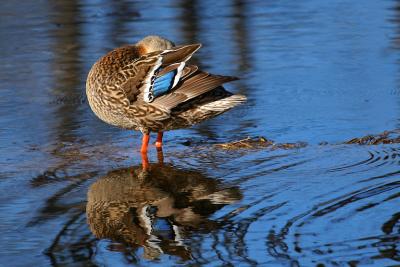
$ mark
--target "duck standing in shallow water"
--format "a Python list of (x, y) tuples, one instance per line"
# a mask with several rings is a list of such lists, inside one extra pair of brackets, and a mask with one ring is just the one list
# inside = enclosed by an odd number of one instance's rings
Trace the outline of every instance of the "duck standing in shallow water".
[(163, 131), (187, 127), (218, 115), (247, 100), (244, 95), (235, 95), (225, 90), (221, 84), (238, 79), (234, 77), (214, 75), (199, 70), (197, 66), (186, 64), (192, 55), (200, 48), (201, 44), (195, 44), (176, 46), (170, 41), (158, 36), (148, 36), (134, 45), (129, 45), (115, 49), (98, 60), (92, 67), (88, 75), (86, 86), (86, 92), (89, 104), (94, 113), (102, 120), (112, 125), (127, 129), (140, 130), (143, 134), (141, 153), (147, 153), (150, 132), (158, 132), (156, 147), (161, 150)]

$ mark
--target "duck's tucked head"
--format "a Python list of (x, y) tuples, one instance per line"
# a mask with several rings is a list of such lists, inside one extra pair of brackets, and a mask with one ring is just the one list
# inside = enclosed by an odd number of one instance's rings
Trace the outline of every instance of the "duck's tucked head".
[(137, 43), (136, 46), (140, 48), (141, 54), (144, 54), (162, 50), (169, 49), (175, 46), (174, 43), (166, 39), (156, 35), (152, 35), (146, 37)]

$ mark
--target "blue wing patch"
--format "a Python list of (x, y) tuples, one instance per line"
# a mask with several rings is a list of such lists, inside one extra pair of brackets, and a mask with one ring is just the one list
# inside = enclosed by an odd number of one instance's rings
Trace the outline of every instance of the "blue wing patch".
[(167, 92), (172, 88), (174, 81), (175, 75), (176, 77), (177, 71), (175, 70), (170, 72), (169, 72), (160, 77), (155, 80), (153, 85), (152, 92), (154, 97), (157, 97)]
[[(174, 65), (175, 66), (167, 66), (170, 68), (164, 70), (160, 68), (154, 73), (151, 79), (151, 84), (145, 87), (144, 92), (143, 100), (148, 103), (152, 102), (157, 97), (167, 93), (174, 87), (177, 85), (182, 75), (185, 66), (185, 62), (180, 62), (178, 66)], [(156, 75), (161, 72), (163, 72), (162, 76), (156, 78)]]

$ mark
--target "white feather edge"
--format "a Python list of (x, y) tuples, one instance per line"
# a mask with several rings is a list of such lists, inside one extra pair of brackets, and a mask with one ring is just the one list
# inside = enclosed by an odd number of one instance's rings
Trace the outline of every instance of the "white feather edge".
[[(151, 87), (151, 79), (154, 75), (155, 71), (161, 66), (162, 62), (162, 57), (159, 57), (159, 58), (154, 66), (150, 71), (151, 75), (149, 75), (145, 82), (146, 86), (144, 92), (144, 101), (148, 103), (153, 101), (154, 99), (150, 97), (151, 95), (150, 89)], [(177, 74), (174, 78), (174, 82), (172, 88), (174, 88), (179, 81), (182, 75), (182, 72), (185, 66), (185, 62), (189, 60), (192, 57), (188, 57), (185, 61), (181, 62), (180, 65), (177, 70)], [(159, 55), (164, 55), (164, 54), (176, 50), (170, 49), (166, 49)]]
[(177, 69), (177, 73), (174, 78), (174, 81), (172, 87), (173, 89), (176, 86), (180, 79), (182, 75), (182, 72), (185, 66), (185, 62), (181, 62), (178, 68)]
[(142, 220), (143, 224), (142, 227), (145, 228), (147, 234), (150, 235), (152, 231), (152, 222), (150, 217), (148, 216), (147, 211), (148, 205), (145, 205), (140, 211), (139, 216)]
[(152, 95), (150, 91), (151, 85), (151, 80), (154, 75), (155, 75), (155, 71), (161, 66), (162, 62), (162, 57), (159, 57), (156, 63), (155, 63), (148, 76), (145, 80), (144, 98), (144, 101), (148, 103), (153, 101), (154, 99), (150, 96)]

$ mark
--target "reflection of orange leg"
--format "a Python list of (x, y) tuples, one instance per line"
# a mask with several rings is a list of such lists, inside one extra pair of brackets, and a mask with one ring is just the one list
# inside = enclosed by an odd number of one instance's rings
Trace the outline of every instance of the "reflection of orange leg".
[(148, 145), (150, 137), (149, 133), (147, 134), (143, 134), (142, 143), (141, 149), (142, 163), (143, 170), (147, 170), (149, 167), (149, 163), (147, 153), (148, 149)]
[(142, 155), (143, 153), (147, 153), (148, 149), (148, 145), (150, 137), (150, 135), (148, 134), (143, 134), (142, 142), (141, 151)]
[(164, 162), (164, 158), (162, 148), (157, 148), (157, 156), (159, 165), (160, 165), (162, 166)]
[(158, 132), (158, 133), (155, 145), (156, 145), (157, 150), (162, 150), (162, 144), (163, 132)]
[(143, 153), (143, 152), (141, 153), (142, 159), (142, 169), (144, 170), (148, 170), (149, 168), (149, 163), (147, 153)]

